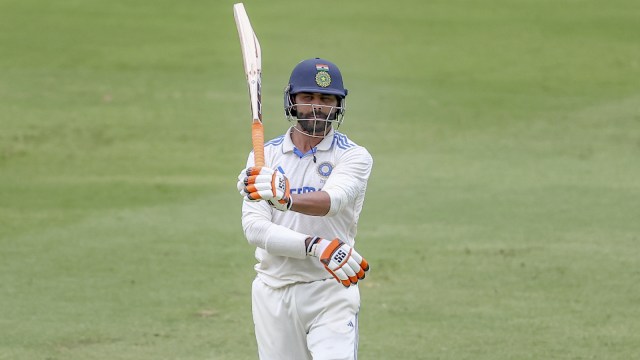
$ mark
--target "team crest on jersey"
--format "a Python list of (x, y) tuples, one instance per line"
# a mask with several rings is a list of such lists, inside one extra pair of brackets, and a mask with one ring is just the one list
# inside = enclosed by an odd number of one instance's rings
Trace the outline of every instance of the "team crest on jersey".
[(324, 71), (318, 71), (315, 77), (315, 80), (318, 86), (323, 87), (328, 87), (331, 83), (331, 77), (328, 72)]
[(318, 174), (322, 177), (326, 178), (329, 177), (333, 170), (334, 166), (332, 163), (328, 162), (324, 162), (320, 164), (319, 164), (317, 168)]

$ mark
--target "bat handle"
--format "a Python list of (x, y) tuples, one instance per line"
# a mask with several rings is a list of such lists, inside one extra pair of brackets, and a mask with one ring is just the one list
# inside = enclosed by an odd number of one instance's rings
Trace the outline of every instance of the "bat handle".
[(258, 121), (254, 121), (252, 125), (252, 142), (254, 153), (254, 161), (256, 166), (265, 166), (264, 151), (264, 135), (263, 124)]

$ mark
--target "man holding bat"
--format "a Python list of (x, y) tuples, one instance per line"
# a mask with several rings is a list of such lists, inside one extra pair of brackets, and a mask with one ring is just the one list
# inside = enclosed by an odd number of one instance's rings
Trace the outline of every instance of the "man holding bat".
[(255, 165), (253, 152), (249, 155), (246, 168), (238, 176), (238, 190), (244, 198), (242, 213), (243, 230), (249, 243), (256, 246), (256, 276), (252, 289), (252, 309), (260, 360), (356, 359), (358, 342), (358, 315), (360, 304), (360, 293), (357, 285), (369, 269), (367, 261), (354, 249), (357, 224), (373, 162), (368, 151), (337, 130), (344, 118), (346, 91), (339, 68), (326, 59), (314, 58), (299, 62), (293, 70), (284, 93), (284, 111), (292, 125), (286, 133), (264, 144), (264, 166)]

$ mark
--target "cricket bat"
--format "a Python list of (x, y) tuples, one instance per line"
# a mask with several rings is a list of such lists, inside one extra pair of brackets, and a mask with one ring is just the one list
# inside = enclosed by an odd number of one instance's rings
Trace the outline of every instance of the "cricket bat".
[(264, 166), (264, 133), (262, 119), (261, 96), (261, 50), (260, 45), (251, 24), (243, 3), (237, 3), (233, 5), (234, 15), (241, 46), (244, 63), (244, 68), (248, 85), (252, 118), (252, 143), (254, 154), (254, 161), (256, 166)]

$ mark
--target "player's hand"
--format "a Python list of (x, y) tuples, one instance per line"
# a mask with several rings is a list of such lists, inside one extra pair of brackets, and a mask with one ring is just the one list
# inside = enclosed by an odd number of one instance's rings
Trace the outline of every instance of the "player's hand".
[(254, 166), (243, 170), (238, 177), (237, 187), (239, 192), (247, 201), (256, 201), (265, 200), (273, 207), (281, 211), (286, 211), (290, 209), (292, 205), (289, 182), (285, 175), (278, 171), (267, 167), (260, 167)]
[(311, 240), (307, 249), (307, 254), (318, 258), (328, 272), (339, 282), (346, 287), (357, 284), (358, 280), (364, 279), (369, 267), (368, 262), (353, 248), (337, 238), (331, 241), (318, 237), (316, 237)]

